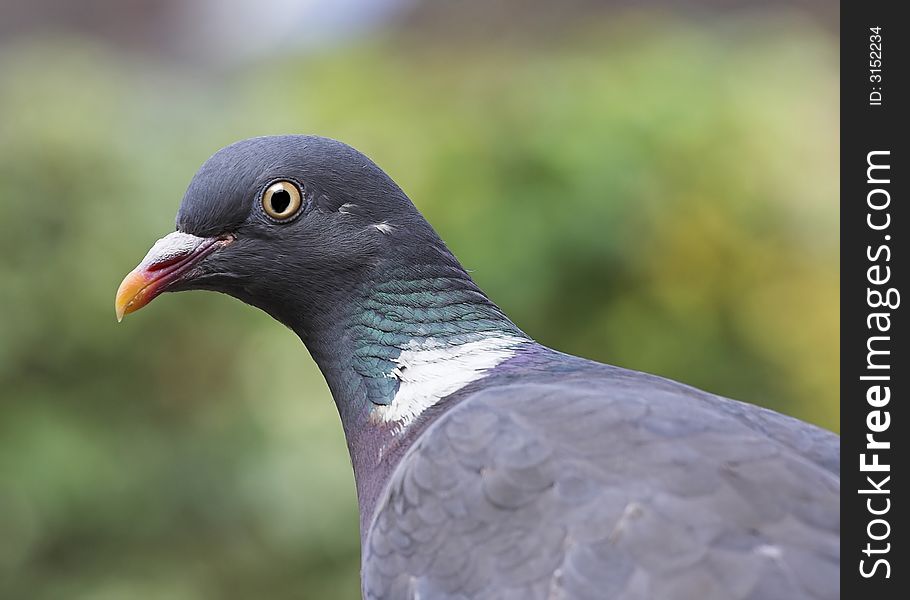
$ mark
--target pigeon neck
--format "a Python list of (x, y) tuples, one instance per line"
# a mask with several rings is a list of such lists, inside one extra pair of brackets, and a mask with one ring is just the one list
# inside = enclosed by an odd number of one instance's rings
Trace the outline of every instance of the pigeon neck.
[(344, 290), (344, 299), (336, 299), (330, 315), (308, 320), (301, 335), (326, 377), (344, 420), (353, 422), (365, 414), (396, 429), (405, 424), (391, 414), (396, 398), (413, 376), (409, 371), (431, 362), (443, 362), (451, 358), (457, 349), (480, 352), (529, 340), (476, 285), (459, 265), (443, 263), (374, 270), (353, 290)]
[(369, 512), (385, 481), (405, 449), (427, 423), (429, 417), (421, 415), (513, 355), (518, 346), (531, 341), (492, 303), (454, 259), (437, 263), (373, 269), (358, 287), (321, 306), (333, 306), (330, 314), (309, 318), (295, 329), (307, 345), (329, 384), (341, 418), (354, 467), (363, 518)]

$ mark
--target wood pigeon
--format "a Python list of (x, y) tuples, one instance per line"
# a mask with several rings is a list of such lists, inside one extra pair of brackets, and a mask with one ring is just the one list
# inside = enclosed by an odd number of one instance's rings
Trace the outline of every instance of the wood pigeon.
[(568, 355), (541, 345), (524, 333), (485, 295), (396, 183), (365, 155), (342, 143), (319, 136), (253, 137), (214, 153), (193, 178), (176, 215), (176, 230), (159, 240), (121, 285), (116, 297), (117, 319), (140, 308), (164, 291), (215, 290), (260, 308), (298, 334), (323, 373), (337, 405), (354, 469), (360, 512), (363, 597), (370, 599), (603, 599), (754, 600), (833, 599), (839, 596), (839, 436), (769, 410), (713, 395), (673, 381)]

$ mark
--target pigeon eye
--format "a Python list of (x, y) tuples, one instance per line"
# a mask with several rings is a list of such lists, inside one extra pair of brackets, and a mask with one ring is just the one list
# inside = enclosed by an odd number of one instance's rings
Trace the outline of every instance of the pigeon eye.
[(263, 209), (268, 216), (279, 221), (283, 221), (295, 216), (301, 206), (301, 195), (299, 190), (296, 185), (288, 181), (278, 181), (268, 186), (263, 193), (262, 198), (262, 205)]

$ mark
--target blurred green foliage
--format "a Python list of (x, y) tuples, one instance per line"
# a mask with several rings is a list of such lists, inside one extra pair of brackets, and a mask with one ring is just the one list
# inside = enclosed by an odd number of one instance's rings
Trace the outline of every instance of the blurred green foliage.
[(838, 429), (838, 127), (836, 39), (800, 23), (775, 20), (694, 25), (651, 17), (595, 24), (558, 43), (462, 46), (412, 37), (370, 40), (305, 56), (258, 62), (218, 76), (121, 55), (84, 39), (49, 37), (0, 48), (0, 455), (0, 597), (42, 599), (353, 598), (358, 596), (358, 535), (353, 481), (335, 409), (320, 376), (295, 336), (263, 315), (216, 293), (166, 296), (118, 326), (112, 313), (114, 289), (154, 240), (172, 229), (174, 212), (193, 171), (215, 149), (241, 137), (305, 131), (343, 139), (369, 154), (400, 183), (490, 295), (532, 336), (561, 350), (663, 375)]

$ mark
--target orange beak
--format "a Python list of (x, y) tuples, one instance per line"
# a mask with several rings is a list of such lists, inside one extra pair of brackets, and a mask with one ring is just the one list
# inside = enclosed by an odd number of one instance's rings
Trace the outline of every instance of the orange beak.
[(126, 276), (118, 288), (115, 301), (115, 311), (118, 322), (122, 321), (123, 317), (147, 304), (153, 297), (154, 285), (154, 278), (146, 271), (137, 267)]
[(118, 289), (115, 300), (115, 311), (118, 322), (126, 315), (140, 309), (179, 280), (186, 279), (192, 268), (208, 255), (233, 241), (233, 236), (224, 236), (217, 238), (205, 238), (179, 232), (174, 232), (157, 241), (139, 265), (125, 277)]

